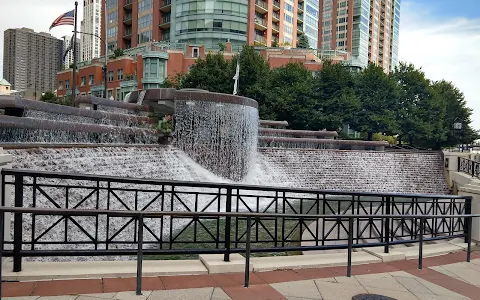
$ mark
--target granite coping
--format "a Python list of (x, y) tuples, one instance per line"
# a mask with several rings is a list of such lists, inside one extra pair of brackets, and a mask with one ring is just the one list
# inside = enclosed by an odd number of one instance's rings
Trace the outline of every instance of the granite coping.
[(320, 131), (298, 130), (285, 129), (267, 128), (259, 128), (259, 133), (266, 134), (283, 134), (297, 136), (318, 136), (337, 137), (338, 135), (339, 134), (335, 131)]
[(125, 109), (127, 110), (136, 111), (153, 112), (153, 108), (147, 105), (138, 105), (134, 103), (129, 103), (101, 98), (91, 95), (81, 95), (76, 97), (74, 101), (75, 105), (84, 104), (96, 105), (112, 107)]
[(235, 104), (253, 107), (254, 108), (258, 108), (258, 103), (253, 99), (241, 96), (220, 93), (216, 93), (199, 90), (176, 90), (172, 88), (162, 88), (158, 89), (147, 89), (144, 98), (144, 102), (155, 102), (163, 100), (167, 100), (175, 101), (180, 100), (202, 101), (207, 102), (226, 103)]

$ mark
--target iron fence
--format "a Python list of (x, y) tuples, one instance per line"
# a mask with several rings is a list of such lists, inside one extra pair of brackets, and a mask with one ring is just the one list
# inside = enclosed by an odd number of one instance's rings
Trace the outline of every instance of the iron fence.
[[(257, 221), (266, 218), (297, 218), (317, 220), (324, 218), (334, 218), (338, 222), (347, 221), (349, 230), (347, 247), (347, 262), (346, 269), (347, 277), (351, 277), (352, 255), (353, 250), (357, 245), (354, 244), (354, 237), (353, 233), (354, 223), (359, 217), (358, 215), (337, 215), (333, 216), (325, 215), (306, 215), (290, 214), (223, 212), (185, 212), (173, 211), (156, 212), (134, 211), (118, 211), (91, 209), (67, 209), (55, 208), (53, 209), (36, 208), (0, 207), (0, 258), (9, 253), (4, 248), (5, 213), (13, 213), (16, 217), (25, 214), (30, 214), (69, 217), (98, 217), (101, 215), (112, 217), (133, 218), (138, 222), (136, 248), (137, 271), (136, 278), (136, 294), (141, 296), (142, 286), (142, 275), (143, 257), (145, 252), (144, 245), (144, 229), (146, 229), (143, 221), (147, 218), (162, 218), (166, 216), (189, 217), (201, 219), (209, 217), (214, 218), (246, 218), (246, 235), (245, 246), (240, 252), (245, 253), (244, 287), (249, 287), (250, 258), (251, 252), (251, 235), (254, 230), (252, 226), (253, 219)], [(428, 220), (447, 219), (454, 219), (461, 218), (465, 219), (466, 229), (463, 235), (466, 239), (467, 244), (466, 261), (470, 262), (471, 245), (472, 219), (480, 216), (469, 214), (467, 215), (402, 215), (397, 217), (407, 220), (419, 220), (418, 240), (414, 241), (419, 243), (419, 249), (418, 268), (422, 270), (423, 264), (423, 250), (424, 242), (430, 239), (424, 237), (427, 227)], [(368, 215), (363, 217), (371, 219), (378, 218), (385, 220), (390, 220), (394, 218), (392, 215)], [(226, 244), (223, 250), (227, 250)], [(1, 277), (1, 268), (0, 269), (0, 279)]]
[(20, 272), (22, 257), (137, 255), (140, 239), (142, 252), (150, 255), (216, 253), (224, 255), (224, 260), (228, 261), (231, 253), (260, 252), (277, 252), (359, 248), (383, 246), (386, 253), (392, 244), (404, 244), (462, 237), (467, 239), (469, 232), (466, 216), (471, 213), (471, 198), (447, 195), (428, 195), (380, 193), (363, 193), (227, 184), (173, 181), (106, 176), (2, 169), (2, 206), (10, 206), (6, 202), (7, 190), (13, 189), (13, 207), (32, 210), (15, 212), (13, 220), (13, 234), (6, 237), (3, 255), (14, 257), (14, 271)]
[(458, 172), (462, 172), (468, 174), (469, 174), (473, 177), (475, 177), (480, 178), (480, 162), (477, 162), (466, 158), (458, 157)]

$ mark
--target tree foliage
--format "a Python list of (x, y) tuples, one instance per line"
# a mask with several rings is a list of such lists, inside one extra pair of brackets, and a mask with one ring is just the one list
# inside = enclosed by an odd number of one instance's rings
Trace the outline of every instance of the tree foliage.
[[(271, 69), (268, 62), (253, 47), (245, 46), (241, 53), (227, 61), (222, 54), (209, 53), (202, 59), (198, 59), (187, 74), (182, 73), (166, 80), (162, 87), (189, 88), (197, 88), (215, 92), (231, 94), (233, 90), (233, 78), (238, 60), (240, 64), (240, 74), (238, 84), (238, 94), (258, 101), (260, 118), (288, 121), (292, 129), (322, 130), (337, 130), (342, 137), (349, 138), (341, 132), (343, 127), (348, 124), (350, 128), (362, 133), (362, 137), (371, 140), (386, 140), (391, 143), (408, 144), (413, 147), (433, 149), (439, 149), (463, 143), (469, 143), (478, 138), (478, 133), (470, 126), (472, 110), (467, 107), (463, 94), (451, 83), (444, 81), (433, 82), (426, 78), (422, 70), (410, 64), (401, 63), (392, 73), (386, 74), (382, 68), (372, 64), (357, 73), (351, 71), (341, 64), (325, 61), (320, 71), (313, 73), (302, 64), (296, 63), (289, 63), (279, 68)], [(453, 130), (453, 123), (462, 123), (462, 130)]]
[(306, 49), (310, 48), (309, 41), (305, 34), (301, 34), (298, 39), (297, 42), (297, 48), (301, 48)]

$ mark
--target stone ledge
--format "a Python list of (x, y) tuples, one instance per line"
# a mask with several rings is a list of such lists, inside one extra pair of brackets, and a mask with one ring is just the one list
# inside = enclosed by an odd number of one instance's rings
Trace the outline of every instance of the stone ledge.
[[(6, 263), (2, 269), (2, 280), (15, 280), (22, 281), (56, 279), (89, 278), (128, 277), (135, 277), (137, 262), (133, 261), (87, 261), (65, 262), (22, 262), (22, 272), (12, 272), (12, 262)], [(147, 260), (143, 262), (143, 276), (180, 275), (190, 275), (207, 274), (208, 270), (204, 266), (199, 260)]]
[[(200, 260), (204, 265), (207, 269), (209, 274), (226, 273), (240, 273), (245, 271), (245, 258), (239, 254), (230, 254), (230, 261), (228, 262), (223, 261), (224, 255), (222, 254), (207, 254), (205, 255), (199, 255)], [(250, 271), (253, 271), (253, 266), (251, 262), (249, 267)]]
[[(291, 256), (263, 257), (255, 257), (250, 259), (253, 264), (253, 268), (254, 272), (269, 271), (287, 269), (299, 269), (316, 268), (338, 266), (347, 266), (347, 253), (336, 253), (332, 254), (305, 255)], [(352, 252), (352, 264), (356, 265), (361, 264), (376, 263), (381, 262), (381, 259), (365, 252)]]
[[(463, 248), (449, 243), (442, 243), (440, 244), (428, 244), (423, 246), (423, 257), (438, 256), (455, 252), (463, 251)], [(419, 246), (414, 246), (410, 247), (406, 247), (402, 249), (397, 249), (397, 251), (403, 253), (406, 259), (418, 259), (419, 255)]]
[(388, 253), (384, 253), (384, 247), (373, 247), (371, 248), (363, 248), (363, 252), (364, 251), (375, 256), (379, 258), (384, 262), (396, 261), (400, 260), (404, 260), (406, 259), (405, 254), (397, 250), (390, 249)]

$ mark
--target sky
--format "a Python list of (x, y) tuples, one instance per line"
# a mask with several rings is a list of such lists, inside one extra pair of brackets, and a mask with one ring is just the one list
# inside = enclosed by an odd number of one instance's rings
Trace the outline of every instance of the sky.
[[(421, 67), (428, 79), (435, 80), (444, 79), (453, 83), (464, 93), (468, 106), (474, 110), (472, 120), (473, 128), (480, 129), (480, 0), (401, 0), (401, 14), (399, 56), (399, 60), (413, 63), (417, 67)], [(37, 31), (48, 31), (50, 24), (61, 14), (74, 8), (74, 1), (68, 0), (2, 0), (2, 16), (0, 20), (0, 58), (3, 58), (3, 31), (9, 28), (28, 27)], [(72, 27), (68, 26), (54, 27), (50, 33), (59, 38), (65, 35), (71, 35)], [(82, 0), (79, 4), (79, 21), (82, 17)], [(2, 77), (3, 59), (0, 59), (0, 78)]]

